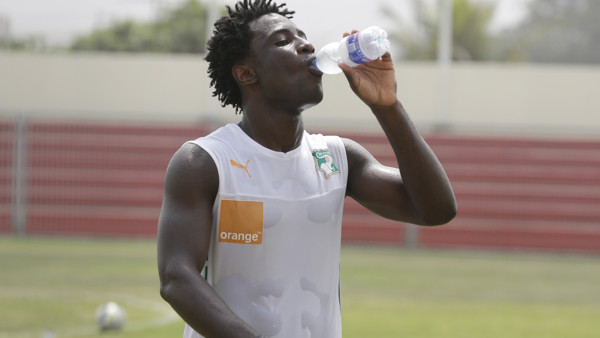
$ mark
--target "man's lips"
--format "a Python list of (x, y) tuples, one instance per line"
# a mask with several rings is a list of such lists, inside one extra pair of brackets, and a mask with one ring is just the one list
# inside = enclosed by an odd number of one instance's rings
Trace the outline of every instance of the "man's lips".
[(323, 73), (317, 69), (314, 65), (314, 63), (315, 57), (313, 57), (308, 60), (307, 64), (309, 72), (310, 72), (316, 76), (322, 77)]

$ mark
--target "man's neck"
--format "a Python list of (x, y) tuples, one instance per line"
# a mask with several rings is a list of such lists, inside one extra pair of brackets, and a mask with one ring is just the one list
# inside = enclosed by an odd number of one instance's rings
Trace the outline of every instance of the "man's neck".
[(271, 150), (285, 153), (297, 148), (301, 144), (302, 136), (304, 131), (302, 117), (301, 113), (295, 114), (273, 113), (262, 111), (258, 113), (245, 113), (238, 125), (246, 134), (258, 143)]

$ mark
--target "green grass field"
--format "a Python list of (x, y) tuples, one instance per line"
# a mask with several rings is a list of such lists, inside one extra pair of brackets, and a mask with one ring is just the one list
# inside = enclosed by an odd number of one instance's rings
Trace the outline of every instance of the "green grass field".
[[(545, 337), (598, 337), (600, 333), (600, 256), (590, 256), (435, 250), (407, 250), (388, 248), (344, 246), (342, 253), (342, 309), (344, 337), (437, 337), (504, 337), (517, 338)], [(55, 337), (181, 337), (183, 323), (159, 296), (154, 240), (128, 240), (0, 237), (0, 337), (44, 337), (45, 330), (52, 330)], [(127, 323), (123, 332), (99, 334), (94, 319), (96, 309), (101, 303), (112, 300), (120, 303), (127, 311)]]

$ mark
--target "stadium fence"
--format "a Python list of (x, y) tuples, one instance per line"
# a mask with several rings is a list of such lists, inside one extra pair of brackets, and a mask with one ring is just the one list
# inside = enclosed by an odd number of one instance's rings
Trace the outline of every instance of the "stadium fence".
[[(412, 247), (487, 248), (578, 252), (600, 254), (600, 140), (502, 137), (460, 135), (440, 132), (425, 134), (426, 139), (440, 159), (452, 182), (458, 202), (458, 216), (448, 224), (438, 227), (420, 227), (388, 221), (371, 213), (350, 198), (346, 200), (342, 237), (345, 243), (367, 243)], [(174, 151), (186, 141), (207, 134), (212, 129), (206, 124), (154, 124), (113, 122), (49, 120), (19, 117), (0, 119), (0, 234), (82, 236), (155, 236), (162, 198), (165, 170)], [(353, 138), (373, 153), (382, 163), (395, 166), (393, 151), (382, 134), (344, 133), (340, 136)]]

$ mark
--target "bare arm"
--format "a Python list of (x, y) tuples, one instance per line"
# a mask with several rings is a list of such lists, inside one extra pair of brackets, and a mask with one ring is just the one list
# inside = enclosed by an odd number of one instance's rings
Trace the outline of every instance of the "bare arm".
[(356, 142), (349, 140), (344, 140), (350, 168), (348, 187), (348, 195), (352, 197), (370, 210), (387, 218), (422, 225), (437, 225), (449, 222), (454, 216), (456, 212), (456, 205), (452, 188), (443, 168), (435, 155), (420, 135), (414, 128), (399, 102), (395, 106), (384, 108), (375, 108), (374, 112), (386, 134), (395, 153), (399, 169), (385, 166), (380, 163), (366, 150)]
[(456, 204), (452, 188), (442, 165), (413, 125), (403, 107), (396, 97), (396, 83), (391, 55), (387, 52), (382, 58), (353, 68), (340, 64), (353, 90), (369, 107), (382, 127), (394, 151), (398, 164), (398, 169), (384, 166), (377, 161), (362, 146), (350, 140), (344, 140), (350, 169), (347, 194), (371, 210), (387, 218), (422, 225), (437, 225), (449, 222), (456, 215)]
[(177, 151), (170, 162), (166, 175), (164, 196), (158, 228), (158, 264), (161, 295), (188, 324), (205, 337), (256, 337), (260, 335), (232, 312), (220, 297), (201, 275), (206, 261), (210, 242), (212, 215), (212, 209), (219, 183), (217, 169), (211, 157), (201, 148), (192, 144), (186, 144)]

